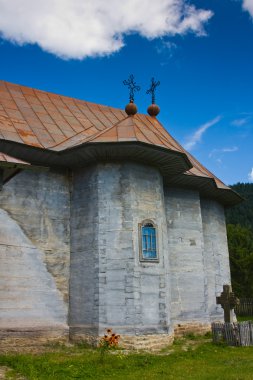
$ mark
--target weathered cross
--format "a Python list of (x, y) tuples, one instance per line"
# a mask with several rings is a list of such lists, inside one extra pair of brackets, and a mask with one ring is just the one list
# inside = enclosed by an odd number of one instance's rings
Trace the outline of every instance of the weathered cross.
[(152, 104), (155, 104), (155, 95), (156, 87), (157, 87), (160, 85), (160, 81), (155, 82), (154, 76), (151, 80), (151, 84), (150, 88), (146, 91), (146, 94), (151, 94), (152, 96)]
[(233, 310), (235, 306), (239, 304), (239, 299), (235, 296), (233, 291), (232, 293), (232, 289), (231, 285), (223, 285), (223, 291), (219, 297), (216, 297), (216, 303), (221, 305), (224, 311), (224, 321), (230, 323), (234, 322), (233, 321)]
[(133, 74), (131, 74), (128, 80), (124, 80), (123, 83), (123, 84), (128, 86), (129, 92), (129, 98), (131, 103), (135, 102), (134, 101), (134, 94), (136, 91), (140, 91), (140, 86), (136, 85)]

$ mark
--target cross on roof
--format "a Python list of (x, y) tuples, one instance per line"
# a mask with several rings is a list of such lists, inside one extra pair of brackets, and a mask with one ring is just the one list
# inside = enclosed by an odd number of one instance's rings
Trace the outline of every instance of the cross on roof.
[(216, 303), (221, 305), (224, 311), (224, 321), (227, 322), (231, 323), (233, 320), (233, 315), (232, 310), (233, 310), (235, 306), (239, 304), (239, 300), (232, 291), (232, 289), (231, 285), (223, 285), (223, 291), (219, 297), (216, 297)]
[(160, 84), (160, 81), (155, 82), (154, 76), (151, 80), (151, 84), (149, 89), (145, 92), (148, 94), (152, 94), (152, 104), (155, 104), (155, 96), (156, 86), (157, 88)]
[(136, 81), (135, 83), (133, 74), (131, 74), (128, 79), (123, 81), (123, 84), (128, 86), (129, 92), (129, 98), (130, 102), (134, 103), (134, 92), (139, 91), (140, 91), (140, 86), (136, 85)]

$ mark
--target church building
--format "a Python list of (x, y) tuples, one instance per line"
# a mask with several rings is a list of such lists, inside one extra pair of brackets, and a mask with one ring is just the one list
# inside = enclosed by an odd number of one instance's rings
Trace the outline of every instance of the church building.
[(205, 168), (166, 131), (157, 118), (159, 108), (153, 103), (149, 108), (149, 114), (140, 114), (132, 100), (123, 110), (0, 81), (0, 339), (55, 340), (70, 339), (74, 341), (87, 340), (95, 343), (108, 327), (121, 336), (120, 345), (132, 348), (158, 348), (170, 344), (175, 336), (191, 331), (197, 333), (208, 331), (212, 321), (223, 320), (223, 310), (216, 303), (216, 297), (222, 290), (223, 284), (231, 284), (224, 209), (240, 202), (240, 197)]

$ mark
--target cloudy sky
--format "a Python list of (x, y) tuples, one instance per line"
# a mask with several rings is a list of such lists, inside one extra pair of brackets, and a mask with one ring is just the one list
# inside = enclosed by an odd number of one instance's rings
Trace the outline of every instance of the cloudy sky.
[(1, 79), (8, 81), (116, 107), (124, 108), (128, 100), (127, 90), (122, 83), (132, 72), (141, 88), (135, 99), (139, 111), (145, 113), (151, 99), (146, 93), (152, 76), (161, 82), (157, 92), (156, 100), (161, 109), (159, 119), (171, 134), (207, 167), (226, 183), (253, 181), (253, 30), (253, 0), (141, 0), (42, 0), (0, 0), (0, 65)]

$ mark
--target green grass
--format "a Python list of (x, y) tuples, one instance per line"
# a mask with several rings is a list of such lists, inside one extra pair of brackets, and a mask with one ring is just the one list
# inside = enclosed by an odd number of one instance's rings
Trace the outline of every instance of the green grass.
[(253, 321), (253, 316), (237, 316), (237, 320), (238, 322), (249, 321)]
[(139, 353), (124, 354), (120, 351), (106, 354), (104, 363), (100, 363), (100, 355), (98, 350), (84, 347), (62, 348), (54, 348), (52, 352), (40, 354), (10, 355), (0, 355), (0, 365), (7, 366), (13, 370), (7, 376), (15, 380), (15, 374), (21, 375), (30, 380), (44, 380), (95, 379), (154, 380), (168, 380), (172, 379), (179, 380), (203, 379), (208, 380), (244, 380), (253, 380), (253, 347), (230, 347), (219, 345), (215, 345), (200, 338), (198, 339), (190, 337), (177, 341), (171, 346), (157, 354)]

